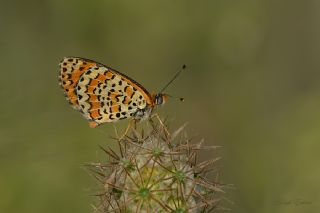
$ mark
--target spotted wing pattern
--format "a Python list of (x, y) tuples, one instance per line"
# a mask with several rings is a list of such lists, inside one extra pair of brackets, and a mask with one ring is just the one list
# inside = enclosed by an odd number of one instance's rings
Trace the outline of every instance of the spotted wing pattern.
[(89, 122), (90, 126), (93, 127), (106, 122), (112, 122), (134, 116), (137, 110), (153, 105), (151, 96), (141, 85), (123, 74), (94, 61), (76, 57), (65, 57), (60, 64), (60, 73), (59, 80), (67, 99), (75, 109), (79, 110)]

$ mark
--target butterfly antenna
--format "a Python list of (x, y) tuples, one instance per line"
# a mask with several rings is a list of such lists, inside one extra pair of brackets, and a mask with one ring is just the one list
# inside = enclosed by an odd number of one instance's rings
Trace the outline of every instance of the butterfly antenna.
[(180, 75), (183, 70), (185, 70), (186, 66), (187, 65), (183, 65), (180, 71), (178, 71), (175, 75), (165, 86), (161, 91), (160, 89), (160, 93), (162, 93), (175, 79)]

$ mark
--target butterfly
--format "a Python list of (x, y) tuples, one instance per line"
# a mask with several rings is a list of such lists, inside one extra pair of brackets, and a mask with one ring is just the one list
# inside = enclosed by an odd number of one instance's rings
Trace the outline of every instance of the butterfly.
[(64, 57), (60, 64), (59, 82), (67, 99), (72, 106), (79, 111), (89, 122), (89, 127), (95, 127), (101, 124), (109, 122), (114, 122), (131, 117), (136, 120), (143, 120), (150, 117), (152, 110), (157, 106), (164, 105), (170, 95), (162, 93), (165, 88), (175, 79), (182, 70), (180, 70), (168, 84), (158, 93), (151, 94), (141, 85), (127, 76), (113, 69), (95, 61), (78, 57)]

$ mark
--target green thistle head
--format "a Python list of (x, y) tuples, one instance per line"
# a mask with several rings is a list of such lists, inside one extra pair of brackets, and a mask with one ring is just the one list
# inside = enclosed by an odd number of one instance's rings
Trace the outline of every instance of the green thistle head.
[(123, 212), (128, 213), (139, 212), (147, 213), (156, 212), (185, 213), (208, 212), (217, 207), (219, 202), (219, 195), (222, 191), (222, 185), (218, 183), (209, 181), (206, 176), (207, 172), (212, 171), (212, 167), (218, 158), (199, 163), (196, 162), (197, 154), (200, 150), (211, 148), (209, 147), (203, 147), (202, 142), (195, 144), (190, 144), (188, 138), (181, 136), (184, 127), (180, 128), (171, 134), (160, 119), (149, 121), (151, 125), (140, 130), (130, 127), (126, 135), (116, 138), (119, 143), (120, 153), (118, 154), (110, 148), (103, 149), (111, 160), (105, 166), (101, 163), (95, 164), (90, 164), (90, 168), (94, 173), (96, 178), (102, 183), (99, 195), (101, 201), (99, 205), (95, 207), (95, 212)]

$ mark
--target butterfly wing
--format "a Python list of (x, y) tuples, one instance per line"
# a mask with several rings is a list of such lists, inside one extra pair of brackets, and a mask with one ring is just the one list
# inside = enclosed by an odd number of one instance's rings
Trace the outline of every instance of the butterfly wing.
[(105, 122), (113, 122), (133, 116), (138, 109), (143, 109), (149, 105), (152, 105), (152, 99), (149, 93), (139, 84), (123, 74), (102, 64), (86, 59), (75, 57), (65, 57), (60, 64), (60, 83), (68, 100), (72, 106), (81, 112), (90, 123), (90, 126), (94, 127)]

